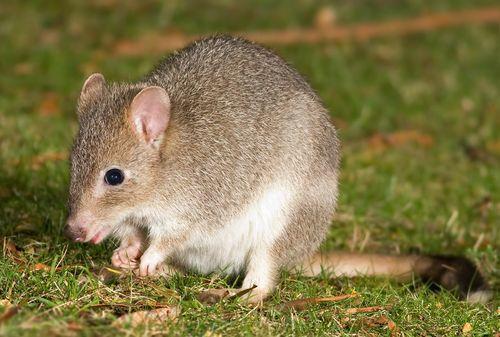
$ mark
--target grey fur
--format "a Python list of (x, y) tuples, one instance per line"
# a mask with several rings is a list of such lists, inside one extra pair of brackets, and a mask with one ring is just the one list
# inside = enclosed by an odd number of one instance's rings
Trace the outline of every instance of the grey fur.
[[(339, 142), (328, 113), (317, 96), (305, 80), (290, 66), (270, 50), (239, 38), (219, 36), (200, 40), (164, 60), (146, 76), (135, 84), (108, 84), (99, 92), (81, 96), (78, 108), (80, 128), (74, 143), (71, 158), (70, 212), (75, 212), (92, 198), (90, 191), (98, 172), (113, 164), (137, 173), (137, 177), (125, 186), (108, 191), (97, 206), (102, 222), (126, 212), (126, 218), (148, 229), (147, 220), (132, 212), (140, 206), (160, 200), (170, 207), (177, 207), (180, 219), (191, 224), (190, 231), (209, 235), (243, 209), (264, 188), (274, 181), (285, 181), (293, 190), (293, 201), (285, 230), (271, 247), (275, 268), (292, 265), (315, 251), (325, 236), (332, 219), (336, 202), (339, 159)], [(158, 86), (165, 89), (171, 100), (171, 117), (159, 154), (148, 148), (135, 137), (127, 119), (128, 108), (135, 95), (142, 89), (149, 86)], [(179, 254), (174, 254), (173, 263), (185, 268), (190, 268)], [(232, 270), (239, 274), (245, 270)]]
[(301, 195), (297, 195), (294, 216), (287, 228), (287, 233), (276, 244), (276, 253), (280, 259), (280, 265), (294, 262), (313, 252), (323, 239), (333, 216), (337, 191), (337, 176), (339, 157), (339, 143), (328, 113), (322, 105), (318, 97), (304, 79), (278, 56), (265, 48), (238, 38), (228, 37), (217, 37), (199, 41), (164, 61), (141, 82), (164, 87), (171, 97), (173, 109), (172, 116), (174, 124), (178, 125), (184, 141), (172, 162), (165, 163), (170, 171), (174, 171), (174, 179), (191, 182), (179, 187), (184, 195), (192, 195), (193, 211), (193, 222), (200, 218), (213, 225), (221, 225), (251, 199), (257, 189), (268, 184), (278, 176), (283, 176), (301, 186)]

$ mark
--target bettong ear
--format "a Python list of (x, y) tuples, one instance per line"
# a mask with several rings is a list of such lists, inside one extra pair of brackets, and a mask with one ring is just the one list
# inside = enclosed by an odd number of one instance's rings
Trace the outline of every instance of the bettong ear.
[(88, 77), (84, 83), (82, 88), (81, 90), (80, 97), (83, 98), (91, 93), (97, 93), (101, 91), (104, 87), (106, 83), (106, 81), (103, 75), (99, 73), (94, 73)]
[(139, 138), (149, 144), (153, 144), (155, 140), (159, 139), (164, 133), (167, 128), (170, 119), (171, 105), (170, 99), (167, 93), (162, 87), (152, 86), (143, 89), (135, 96), (130, 106), (129, 118), (132, 128)]

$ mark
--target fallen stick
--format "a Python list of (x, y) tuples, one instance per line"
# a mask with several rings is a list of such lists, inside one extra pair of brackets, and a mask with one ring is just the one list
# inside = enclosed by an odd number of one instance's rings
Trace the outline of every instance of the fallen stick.
[(379, 311), (386, 310), (390, 309), (390, 307), (382, 306), (370, 306), (372, 307), (368, 307), (350, 308), (345, 310), (346, 315), (347, 314), (366, 313), (376, 312)]
[(307, 298), (290, 301), (282, 304), (282, 309), (288, 309), (292, 308), (296, 310), (302, 310), (309, 306), (313, 304), (328, 302), (337, 302), (346, 299), (360, 296), (355, 293), (353, 294), (346, 294), (337, 296), (329, 297)]
[[(488, 7), (484, 8), (425, 14), (411, 18), (390, 20), (383, 22), (362, 23), (344, 26), (334, 24), (326, 27), (303, 28), (279, 30), (274, 30), (247, 32), (229, 32), (233, 35), (241, 36), (258, 43), (273, 45), (287, 45), (303, 43), (312, 44), (317, 43), (351, 41), (364, 41), (378, 37), (391, 36), (402, 36), (422, 32), (426, 32), (449, 27), (461, 26), (469, 24), (500, 23), (500, 7)], [(181, 33), (172, 33), (170, 34), (152, 34), (133, 40), (119, 41), (113, 48), (115, 55), (134, 56), (146, 54), (158, 54), (181, 48), (187, 44), (201, 37), (203, 35), (188, 35)]]

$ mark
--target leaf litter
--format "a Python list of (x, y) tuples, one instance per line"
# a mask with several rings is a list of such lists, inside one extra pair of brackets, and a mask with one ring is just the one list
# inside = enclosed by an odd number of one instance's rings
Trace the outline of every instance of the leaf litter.
[(147, 324), (149, 325), (154, 324), (161, 324), (167, 321), (173, 321), (177, 319), (180, 314), (180, 307), (176, 306), (170, 306), (166, 307), (150, 310), (138, 311), (123, 315), (117, 318), (112, 324), (112, 326), (117, 327), (123, 327), (128, 325), (134, 327)]

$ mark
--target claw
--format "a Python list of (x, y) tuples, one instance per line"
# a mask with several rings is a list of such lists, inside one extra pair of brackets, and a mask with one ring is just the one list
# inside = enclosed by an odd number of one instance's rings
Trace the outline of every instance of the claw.
[(113, 254), (112, 259), (112, 264), (113, 266), (125, 269), (136, 269), (138, 265), (137, 259), (139, 258), (141, 254), (140, 247), (137, 245), (129, 245), (131, 246), (122, 247), (118, 248)]
[(147, 250), (141, 258), (139, 269), (139, 276), (143, 277), (144, 276), (152, 276), (156, 274), (159, 269), (159, 266), (163, 263), (164, 259), (163, 255), (156, 251), (151, 250)]

